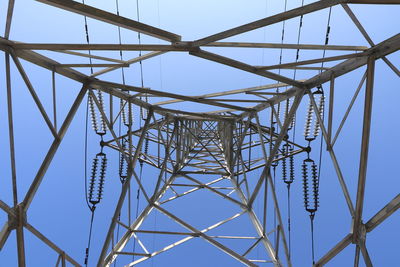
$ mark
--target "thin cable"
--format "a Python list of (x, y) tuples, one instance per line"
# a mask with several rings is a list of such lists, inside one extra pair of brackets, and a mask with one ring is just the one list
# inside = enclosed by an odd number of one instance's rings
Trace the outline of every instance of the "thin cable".
[[(159, 62), (160, 82), (160, 89), (163, 90), (162, 68), (162, 64), (161, 57), (159, 57)], [(161, 141), (160, 136), (160, 132), (158, 135), (158, 142), (157, 146), (158, 152), (158, 166), (160, 166), (160, 161), (161, 149), (160, 145)], [(158, 27), (162, 28), (161, 27), (160, 18), (160, 5), (159, 0), (157, 2)], [(157, 212), (154, 212), (154, 222), (153, 227), (154, 231), (157, 231)], [(156, 236), (153, 232), (152, 239), (152, 245), (153, 251), (155, 251), (156, 237)], [(154, 257), (151, 257), (151, 266), (153, 267), (154, 265)], [(167, 172), (165, 170), (164, 175), (166, 181), (166, 174)]]
[(248, 170), (252, 169), (251, 168), (251, 160), (252, 144), (252, 129), (250, 126), (249, 131), (250, 129), (249, 138), (249, 144), (248, 159)]
[[(290, 185), (292, 181), (290, 180), (285, 182), (287, 185), (287, 193), (288, 201), (287, 199), (288, 211), (288, 226), (287, 224), (288, 231), (289, 259), (291, 255), (291, 230), (290, 197)], [(290, 99), (287, 99), (285, 105), (284, 120), (285, 122), (289, 112), (290, 106)], [(288, 131), (293, 128), (293, 140), (295, 140), (295, 114), (290, 125)], [(298, 43), (299, 43), (302, 24), (303, 16), (300, 17), (298, 36)], [(282, 33), (281, 38), (281, 45), (284, 41), (285, 25), (285, 21), (283, 21)], [(280, 53), (280, 57), (279, 64), (282, 64), (283, 52), (283, 48), (281, 48)], [(282, 167), (286, 176), (286, 162), (284, 158)], [(276, 227), (276, 216), (274, 212), (274, 230)], [(280, 117), (280, 104), (278, 104), (278, 117)], [(287, 9), (287, 0), (285, 0), (285, 12)], [(297, 51), (296, 58), (297, 62), (299, 51)], [(275, 183), (275, 167), (274, 168), (274, 185)], [(289, 152), (289, 145), (287, 144), (287, 152)], [(294, 80), (296, 77), (296, 70), (294, 73)], [(278, 73), (280, 74), (281, 70), (280, 67)], [(304, 4), (304, 0), (303, 0), (302, 5)], [(276, 92), (279, 92), (278, 88)], [(292, 164), (292, 159), (290, 159), (290, 160)], [(293, 174), (288, 174), (291, 176)], [(285, 89), (287, 90), (287, 86)]]
[[(136, 220), (139, 212), (140, 194), (140, 187), (138, 187), (137, 194), (137, 201), (135, 218)], [(139, 61), (140, 69), (141, 87), (144, 88), (144, 82), (143, 65), (141, 60)], [(140, 15), (139, 0), (136, 0), (136, 9), (137, 21), (140, 22)], [(146, 117), (144, 117), (144, 113), (143, 107), (140, 107), (140, 116), (142, 120), (143, 120), (147, 119), (148, 115), (147, 109), (146, 112)], [(140, 166), (140, 174), (139, 181), (141, 182), (142, 177), (143, 165), (143, 161), (139, 160)], [(142, 33), (138, 32), (138, 40), (139, 46), (141, 43), (141, 34)], [(133, 246), (133, 252), (135, 252), (136, 244), (136, 239), (134, 239)], [(145, 102), (148, 103), (148, 97), (146, 92), (145, 95)], [(142, 51), (140, 49), (139, 51), (139, 57), (143, 56), (142, 55)], [(139, 118), (139, 126), (140, 128), (142, 123), (140, 119)], [(146, 146), (148, 146), (148, 137), (146, 140)], [(133, 258), (134, 260), (134, 256), (133, 254)], [(142, 97), (139, 98), (142, 99)]]
[[(117, 230), (116, 237), (118, 241), (119, 238), (120, 226), (121, 225), (117, 224)], [(116, 267), (118, 256), (116, 259), (115, 257), (114, 263), (114, 267)], [(118, 217), (118, 221), (120, 221), (120, 217), (121, 213), (119, 213)], [(113, 245), (114, 247), (114, 244)]]
[[(265, 49), (261, 49), (262, 53), (261, 62), (262, 67), (264, 65), (265, 57)], [(268, 0), (266, 0), (265, 3), (265, 15), (267, 18), (268, 14)], [(264, 27), (263, 30), (263, 41), (265, 44), (266, 40), (266, 27)], [(262, 83), (262, 77), (260, 77), (259, 80), (259, 84), (261, 87)]]
[[(329, 10), (327, 24), (326, 34), (325, 39), (325, 45), (328, 45), (329, 42), (330, 30), (331, 29), (330, 26), (331, 15), (332, 11), (332, 7), (330, 7)], [(326, 49), (323, 50), (323, 54), (322, 58), (325, 58), (326, 53)], [(323, 66), (324, 68), (324, 62), (321, 63), (321, 67), (320, 74), (322, 71)]]
[[(322, 163), (322, 157), (323, 139), (321, 135), (320, 140), (319, 163), (318, 166), (318, 175), (317, 190), (319, 190), (320, 179)], [(314, 249), (315, 249), (314, 244), (314, 215), (316, 214), (312, 214), (311, 216), (310, 214), (311, 224), (311, 228), (312, 248), (312, 258), (313, 264), (315, 264)], [(328, 16), (326, 33), (325, 44), (326, 46), (329, 42), (330, 28), (331, 15), (332, 11), (332, 7), (330, 7)], [(322, 123), (324, 122), (325, 114), (325, 109), (323, 109), (322, 116)], [(325, 58), (326, 53), (326, 49), (324, 49), (323, 52), (323, 58)], [(324, 62), (321, 63), (321, 68), (320, 72), (322, 72), (322, 67), (324, 66)]]
[[(297, 38), (297, 44), (298, 46), (300, 42), (301, 32), (303, 24), (303, 19), (304, 15), (301, 15), (299, 20), (299, 24)], [(297, 63), (299, 59), (300, 48), (298, 48), (296, 52), (296, 56), (295, 61)], [(293, 79), (295, 79), (296, 78), (297, 70), (295, 67), (294, 72)], [(304, 5), (304, 0), (302, 0), (301, 7), (305, 6)]]
[[(85, 200), (89, 209), (91, 209), (90, 205), (88, 201), (87, 192), (87, 165), (88, 145), (88, 129), (89, 99), (89, 95), (87, 98), (86, 108), (85, 129), (84, 154), (84, 170), (85, 190)], [(89, 31), (88, 29), (87, 18), (88, 17), (84, 16), (84, 24), (87, 44), (90, 44)], [(89, 57), (89, 61), (92, 66), (92, 59), (93, 58)], [(89, 55), (91, 55), (91, 51), (89, 50), (88, 49)], [(82, 0), (82, 3), (85, 4), (85, 0)], [(91, 67), (91, 72), (93, 75), (93, 70)]]
[[(87, 165), (88, 145), (88, 129), (89, 99), (89, 95), (87, 98), (86, 108), (85, 129), (84, 154), (84, 166), (85, 194), (85, 198), (88, 208), (91, 209), (90, 205), (88, 201), (87, 192)], [(88, 17), (84, 16), (84, 23), (85, 33), (87, 44), (90, 44), (90, 40), (88, 27), (87, 18)], [(89, 59), (90, 65), (92, 65), (92, 59), (90, 56)], [(91, 56), (91, 50), (88, 50), (89, 55)], [(93, 74), (93, 69), (91, 66), (91, 74)], [(82, 3), (85, 4), (85, 0), (82, 0)]]
[[(86, 34), (86, 38), (87, 44), (90, 44), (90, 40), (88, 27), (87, 18), (88, 17), (84, 16), (85, 30)], [(91, 72), (91, 74), (93, 74), (93, 70), (91, 54), (91, 50), (89, 48), (88, 52), (89, 56), (89, 60), (91, 67), (90, 66)], [(82, 2), (85, 6), (85, 0), (82, 0)]]
[[(119, 25), (118, 28), (118, 35), (119, 45), (121, 45), (122, 44), (121, 29)], [(121, 72), (123, 85), (125, 85), (125, 76), (124, 67), (121, 67)], [(120, 16), (119, 9), (119, 1), (117, 0), (115, 1), (116, 5), (116, 8), (117, 16)], [(120, 49), (119, 53), (120, 57), (120, 60), (123, 60), (123, 53), (121, 49)]]
[[(90, 206), (87, 193), (87, 166), (88, 144), (88, 118), (89, 114), (90, 96), (88, 95), (87, 99), (85, 119), (85, 132), (84, 151), (85, 149), (84, 156), (84, 166), (85, 194), (85, 200), (88, 207), (91, 211), (91, 217), (89, 231), (88, 242), (87, 247), (85, 251), (85, 258), (84, 262), (85, 266), (88, 266), (89, 253), (90, 249), (92, 232), (94, 217), (95, 205)], [(84, 16), (84, 23), (86, 39), (87, 44), (90, 44), (90, 39), (88, 25), (86, 16)], [(91, 54), (91, 50), (90, 49), (88, 50), (90, 67), (91, 74), (93, 74), (93, 70)], [(85, 4), (85, 0), (82, 0), (82, 3)]]
[(291, 257), (291, 210), (290, 193), (290, 184), (287, 184), (287, 192), (288, 214), (288, 239), (289, 255), (288, 254), (289, 260)]
[[(142, 60), (139, 61), (140, 71), (141, 83), (141, 87), (144, 88), (144, 82), (143, 67)], [(139, 0), (136, 0), (136, 9), (137, 21), (140, 22), (140, 13), (139, 4)], [(145, 112), (144, 112), (142, 107), (140, 107), (140, 114), (142, 119), (145, 120), (147, 116), (145, 118), (144, 115)], [(138, 32), (138, 42), (140, 46), (141, 44), (141, 34), (142, 33)], [(148, 97), (146, 92), (145, 94), (145, 100), (146, 104), (148, 101)], [(143, 56), (142, 55), (142, 51), (140, 49), (139, 51), (139, 57)], [(139, 98), (142, 99), (142, 97)]]
[[(293, 183), (294, 179), (294, 160), (293, 156), (288, 156), (293, 152), (293, 148), (288, 142), (282, 146), (283, 152), (282, 152), (284, 157), (282, 160), (282, 177), (284, 182), (287, 186), (287, 199), (288, 219), (287, 223), (288, 233), (289, 253), (289, 257), (290, 259), (291, 251), (291, 215), (290, 210), (291, 212), (290, 190), (290, 185)], [(287, 169), (287, 164), (286, 159), (289, 158), (289, 172)]]
[[(282, 45), (284, 41), (285, 31), (285, 26), (286, 20), (284, 20), (282, 26), (281, 39), (281, 43)], [(282, 64), (283, 53), (283, 49), (281, 46), (279, 60), (279, 65)], [(278, 119), (280, 116), (280, 102), (278, 104), (277, 113)], [(287, 0), (285, 0), (284, 8), (284, 12), (286, 12), (287, 8)], [(281, 68), (278, 69), (278, 74), (281, 74)], [(280, 89), (278, 88), (276, 88), (276, 92), (279, 93), (280, 91)]]
[[(318, 175), (318, 180), (317, 189), (319, 190), (320, 177), (321, 173), (322, 160), (322, 156), (323, 152), (322, 154), (323, 149), (322, 151), (323, 145), (323, 138), (321, 134), (320, 141), (320, 146), (319, 157), (319, 161), (318, 166), (319, 164)], [(322, 123), (324, 122), (325, 114), (325, 109), (323, 109), (322, 116)]]
[[(301, 15), (299, 21), (298, 33), (297, 38), (297, 45), (299, 45), (300, 41), (301, 34), (303, 25), (303, 19), (304, 15)], [(292, 140), (293, 144), (295, 142), (296, 130), (296, 112), (293, 117), (293, 131)], [(296, 56), (295, 61), (297, 63), (299, 59), (300, 49), (298, 48), (296, 52)], [(297, 70), (295, 67), (293, 75), (293, 80), (296, 80)], [(304, 5), (304, 0), (302, 0), (301, 5), (302, 8)]]
[(88, 266), (89, 253), (90, 249), (91, 242), (92, 230), (93, 225), (94, 217), (95, 206), (93, 206), (91, 210), (91, 218), (90, 222), (89, 233), (88, 242), (85, 254), (85, 260), (84, 262), (85, 266)]
[(84, 150), (84, 176), (85, 194), (85, 200), (88, 207), (90, 210), (90, 205), (88, 201), (87, 188), (87, 164), (88, 146), (88, 121), (89, 105), (89, 101), (87, 101), (86, 106), (85, 128)]
[[(139, 211), (140, 197), (140, 186), (137, 191), (137, 194), (136, 199), (137, 197), (136, 210), (135, 219), (137, 219)], [(141, 162), (140, 169), (139, 180), (141, 183), (142, 177), (142, 175), (143, 165)], [(133, 244), (133, 253), (135, 252), (136, 244), (136, 239), (135, 237)], [(133, 262), (134, 260), (134, 254), (133, 256)]]
[[(312, 260), (313, 266), (315, 263), (315, 254), (314, 233), (314, 223), (315, 211), (310, 213), (311, 238)], [(319, 160), (318, 169), (318, 174), (316, 190), (318, 193), (319, 189), (320, 177), (321, 173), (322, 155), (323, 142), (323, 138), (321, 135), (320, 140)], [(330, 24), (332, 8), (330, 6), (328, 16), (326, 33), (325, 40), (325, 45), (329, 44)], [(321, 125), (324, 122), (325, 112), (324, 108), (322, 111)], [(326, 49), (324, 49), (323, 52), (323, 58), (325, 58), (326, 53)], [(322, 71), (322, 67), (324, 66), (324, 62), (321, 63), (321, 67), (320, 74)], [(323, 93), (323, 89), (321, 85), (320, 89), (322, 90), (322, 95)]]
[[(154, 222), (153, 227), (154, 231), (157, 231), (157, 212), (154, 212)], [(154, 252), (155, 250), (155, 234), (153, 234), (152, 239), (152, 246)], [(151, 261), (151, 265), (154, 266), (154, 257), (152, 257)]]
[[(274, 215), (273, 219), (274, 223), (274, 234), (275, 248), (277, 244), (277, 242), (276, 237), (277, 233), (276, 229), (277, 225), (276, 210), (276, 206), (274, 209)], [(273, 169), (273, 184), (272, 186), (275, 191), (276, 183), (276, 166), (274, 166)]]
[[(121, 31), (120, 26), (118, 26), (118, 38), (120, 46), (122, 44)], [(121, 70), (122, 82), (124, 86), (125, 84), (125, 74), (124, 67), (122, 67)], [(116, 235), (117, 241), (119, 238), (120, 226), (121, 225), (117, 224), (117, 228)], [(119, 2), (120, 1), (116, 0), (116, 7), (117, 15), (120, 16), (119, 9)], [(119, 126), (118, 128), (119, 136), (121, 136), (121, 115), (119, 118)], [(122, 50), (119, 51), (120, 59), (121, 60), (123, 60), (123, 55)], [(121, 151), (119, 151), (119, 156), (118, 154), (119, 161), (123, 160), (125, 159), (121, 159)], [(114, 262), (114, 267), (116, 267), (117, 261), (117, 257)], [(120, 219), (121, 213), (119, 213), (118, 218), (119, 221)], [(122, 98), (121, 100), (122, 104), (121, 107), (124, 108), (123, 105)], [(121, 165), (121, 161), (119, 165), (120, 167)]]
[(310, 218), (311, 234), (311, 239), (312, 255), (312, 263), (314, 267), (315, 264), (315, 254), (314, 250), (315, 252), (314, 241), (314, 215), (315, 215), (313, 212), (311, 215), (310, 213)]

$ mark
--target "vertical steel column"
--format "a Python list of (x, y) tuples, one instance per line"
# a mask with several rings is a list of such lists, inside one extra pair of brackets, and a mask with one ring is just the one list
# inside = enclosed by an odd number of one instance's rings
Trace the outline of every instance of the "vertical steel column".
[(371, 125), (372, 106), (373, 94), (374, 73), (375, 65), (375, 59), (372, 55), (368, 58), (366, 88), (365, 94), (364, 115), (363, 123), (362, 138), (360, 158), (359, 173), (356, 202), (355, 213), (353, 224), (353, 243), (358, 243), (360, 236), (360, 226), (362, 222), (362, 214), (363, 208), (365, 187), (367, 170), (368, 155), (369, 145), (369, 141)]
[(7, 17), (4, 36), (7, 40), (9, 38), (11, 27), (12, 20), (14, 7), (15, 1), (16, 0), (9, 0), (8, 3)]
[(52, 91), (53, 109), (53, 125), (56, 132), (57, 130), (57, 109), (56, 92), (56, 83), (55, 70), (52, 70)]
[(16, 169), (15, 155), (14, 134), (13, 120), (12, 105), (12, 98), (10, 66), (10, 56), (7, 52), (5, 55), (7, 93), (8, 120), (10, 151), (11, 173), (12, 179), (13, 195), (13, 199), (14, 209), (18, 209), (17, 212), (17, 219), (16, 234), (17, 242), (18, 262), (19, 267), (25, 267), (25, 250), (23, 224), (23, 212), (20, 206), (18, 206), (17, 184)]
[[(229, 178), (234, 188), (242, 203), (248, 207), (243, 210), (248, 212), (249, 217), (267, 252), (274, 265), (278, 267), (282, 266), (281, 262), (277, 256), (277, 251), (273, 248), (272, 244), (265, 233), (265, 229), (254, 212), (252, 206), (248, 205), (248, 201), (239, 185), (234, 177), (234, 161), (232, 156), (234, 152), (233, 149), (233, 132), (234, 128), (232, 123), (224, 123), (222, 130), (224, 133), (223, 140), (220, 140), (226, 159), (230, 174)], [(235, 158), (237, 158), (242, 146), (238, 146), (237, 149)], [(288, 266), (291, 266), (290, 260), (288, 258)], [(230, 154), (230, 158), (226, 156)], [(246, 135), (246, 132), (242, 133)], [(265, 157), (265, 163), (267, 160)], [(251, 120), (251, 118), (248, 119)]]
[(16, 169), (15, 156), (14, 133), (13, 121), (12, 104), (11, 80), (10, 65), (10, 55), (6, 52), (5, 57), (6, 76), (7, 94), (7, 101), (8, 115), (9, 137), (10, 153), (11, 171), (13, 191), (13, 200), (14, 208), (18, 203), (17, 189), (16, 178)]

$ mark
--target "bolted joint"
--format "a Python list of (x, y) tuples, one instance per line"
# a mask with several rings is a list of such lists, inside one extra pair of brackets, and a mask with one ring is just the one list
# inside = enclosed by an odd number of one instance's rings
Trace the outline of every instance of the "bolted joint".
[(196, 232), (191, 235), (194, 237), (200, 237), (201, 235), (201, 233), (200, 232)]
[(183, 51), (196, 52), (200, 50), (201, 49), (197, 46), (195, 46), (194, 47), (193, 42), (183, 41), (179, 41), (181, 42), (176, 42), (172, 44), (174, 48), (178, 49), (178, 51)]
[(362, 223), (361, 223), (359, 227), (358, 228), (358, 232), (357, 234), (353, 233), (353, 238), (352, 243), (355, 244), (365, 243), (366, 239), (367, 230), (366, 229), (366, 225)]
[(100, 147), (104, 147), (107, 143), (105, 141), (101, 140), (99, 144), (100, 144)]
[(311, 146), (308, 146), (304, 148), (304, 151), (308, 153), (310, 153), (312, 149)]
[(366, 239), (366, 235), (367, 233), (365, 224), (361, 223), (360, 227), (359, 228), (360, 233), (359, 234), (359, 241), (362, 241), (360, 242), (365, 243)]
[(9, 225), (10, 229), (15, 229), (19, 227), (21, 227), (25, 225), (27, 221), (26, 210), (25, 212), (24, 207), (21, 203), (16, 206), (12, 208), (12, 214), (9, 214), (8, 217)]

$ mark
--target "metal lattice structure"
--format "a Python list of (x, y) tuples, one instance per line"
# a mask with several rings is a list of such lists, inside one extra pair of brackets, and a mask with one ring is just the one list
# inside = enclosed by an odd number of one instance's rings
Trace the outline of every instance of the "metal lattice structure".
[[(272, 175), (272, 167), (280, 162), (288, 166), (294, 155), (310, 153), (310, 146), (290, 140), (288, 133), (303, 98), (310, 98), (309, 112), (315, 117), (315, 137), (321, 131), (352, 219), (351, 232), (315, 262), (314, 266), (323, 266), (348, 246), (354, 243), (356, 250), (354, 262), (357, 267), (361, 253), (366, 266), (373, 266), (365, 243), (367, 235), (400, 207), (400, 194), (371, 218), (363, 222), (363, 210), (372, 107), (375, 61), (382, 59), (398, 77), (400, 72), (386, 56), (400, 50), (400, 33), (375, 45), (348, 4), (400, 4), (400, 0), (322, 0), (291, 10), (193, 41), (182, 41), (179, 35), (87, 5), (68, 0), (37, 0), (48, 5), (162, 40), (168, 44), (80, 44), (24, 43), (9, 39), (13, 14), (14, 0), (9, 0), (5, 34), (0, 40), (0, 49), (4, 52), (7, 87), (9, 140), (14, 199), (12, 206), (0, 200), (0, 208), (9, 215), (0, 235), (0, 248), (4, 245), (12, 231), (16, 231), (19, 266), (26, 266), (24, 232), (28, 230), (60, 255), (55, 266), (69, 264), (81, 266), (79, 262), (45, 236), (30, 223), (26, 215), (52, 161), (79, 107), (87, 95), (90, 100), (92, 115), (100, 121), (93, 121), (96, 131), (102, 131), (101, 148), (117, 151), (121, 156), (122, 188), (103, 243), (96, 266), (110, 266), (122, 256), (135, 256), (126, 266), (133, 266), (174, 248), (195, 238), (202, 239), (247, 266), (256, 266), (263, 263), (271, 263), (275, 266), (298, 266), (291, 260), (286, 226), (283, 219)], [(102, 75), (163, 54), (169, 52), (182, 52), (270, 79), (277, 82), (263, 86), (191, 96), (102, 80)], [(322, 45), (222, 42), (220, 40), (325, 9), (340, 4), (368, 43), (369, 47), (350, 45)], [(14, 133), (12, 107), (11, 60), (15, 64), (54, 139), (34, 179), (22, 201), (18, 201), (14, 149)], [(358, 172), (356, 203), (353, 202), (335, 154), (334, 145), (356, 97), (365, 82), (365, 96), (360, 158)], [(53, 72), (81, 83), (82, 87), (62, 123), (57, 125), (56, 116), (52, 119), (44, 107), (21, 63), (21, 59)], [(264, 66), (254, 66), (204, 50), (209, 47), (230, 48), (234, 47), (353, 51), (342, 55)], [(230, 216), (199, 229), (168, 209), (186, 196), (201, 190), (212, 196), (219, 196), (223, 202), (237, 210)], [(335, 79), (364, 66), (366, 70), (337, 132), (333, 136), (334, 99)], [(124, 220), (123, 209), (132, 184), (136, 184), (146, 204), (134, 220)], [(107, 61), (107, 64), (63, 64), (41, 54), (42, 50)], [(181, 227), (181, 231), (166, 229), (162, 231), (142, 227), (151, 212), (158, 212)], [(245, 215), (253, 232), (252, 236), (219, 233), (218, 228)], [(150, 51), (140, 57), (124, 60), (80, 52), (79, 51)], [(277, 73), (273, 69), (316, 69), (319, 73), (304, 80), (296, 80)], [(139, 237), (147, 234), (175, 237), (166, 245), (150, 251)], [(327, 83), (329, 89), (327, 126), (322, 115), (323, 104), (317, 103), (314, 92)], [(138, 165), (146, 164), (158, 170), (157, 179), (150, 183), (142, 180), (138, 172)], [(91, 187), (90, 196), (95, 204), (101, 199), (102, 181), (98, 181), (98, 189)], [(188, 104), (175, 109), (165, 106), (184, 102), (207, 107), (207, 111), (198, 112)], [(239, 240), (248, 249), (243, 252), (220, 240)], [(261, 259), (251, 258), (252, 250), (258, 246), (262, 247), (266, 256)], [(103, 67), (100, 71), (87, 75), (73, 68)], [(141, 109), (144, 125), (134, 123), (132, 114)], [(118, 118), (123, 120), (127, 130), (122, 133), (115, 130)], [(334, 62), (333, 67), (307, 67), (308, 64)], [(261, 211), (254, 210), (254, 203), (260, 199), (263, 207)], [(251, 172), (261, 168), (261, 176), (249, 177)], [(276, 222), (267, 219), (267, 214), (274, 214)], [(100, 152), (96, 164), (106, 159)], [(135, 251), (128, 248), (132, 242), (137, 243)], [(116, 240), (116, 227), (123, 229)], [(100, 179), (104, 179), (104, 169), (99, 171)], [(99, 191), (98, 200), (94, 200), (95, 190)], [(189, 198), (184, 205), (192, 205)], [(53, 101), (53, 110), (56, 114), (56, 107)], [(162, 102), (156, 98), (166, 98)]]

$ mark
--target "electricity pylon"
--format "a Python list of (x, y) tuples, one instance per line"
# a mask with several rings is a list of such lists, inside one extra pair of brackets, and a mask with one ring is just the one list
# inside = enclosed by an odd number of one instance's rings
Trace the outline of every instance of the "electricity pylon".
[[(194, 238), (202, 239), (245, 265), (254, 266), (258, 263), (270, 262), (276, 266), (292, 266), (288, 242), (271, 173), (273, 164), (299, 153), (309, 152), (309, 148), (289, 141), (288, 130), (303, 98), (309, 98), (344, 196), (352, 222), (351, 232), (316, 262), (313, 266), (323, 266), (350, 244), (355, 244), (355, 264), (359, 263), (360, 251), (367, 266), (373, 266), (366, 245), (366, 236), (400, 207), (400, 195), (398, 195), (364, 224), (363, 210), (371, 119), (375, 65), (375, 61), (381, 59), (399, 76), (400, 72), (386, 56), (400, 50), (400, 33), (377, 44), (374, 43), (347, 4), (400, 4), (399, 0), (322, 0), (197, 40), (184, 43), (179, 35), (74, 1), (58, 0), (38, 0), (46, 4), (170, 42), (168, 45), (139, 44), (63, 44), (25, 43), (9, 40), (14, 2), (9, 0), (5, 34), (0, 39), (0, 49), (5, 53), (5, 67), (13, 205), (0, 200), (0, 208), (9, 216), (0, 234), (0, 247), (4, 246), (12, 231), (16, 230), (18, 266), (26, 267), (24, 230), (31, 232), (59, 255), (56, 265), (70, 263), (75, 266), (81, 266), (76, 260), (29, 223), (26, 215), (69, 126), (86, 95), (92, 99), (111, 136), (100, 144), (120, 152), (127, 167), (127, 174), (97, 263), (99, 267), (111, 265), (122, 254), (136, 257), (128, 266), (134, 265), (156, 256)], [(104, 74), (171, 51), (183, 52), (279, 82), (257, 87), (191, 96), (105, 81), (97, 78)], [(349, 46), (252, 43), (225, 43), (220, 40), (324, 9), (341, 5), (370, 46)], [(13, 121), (11, 59), (20, 74), (54, 139), (22, 202), (18, 198)], [(367, 67), (353, 100), (366, 82), (360, 159), (358, 169), (356, 203), (353, 202), (335, 154), (334, 145), (354, 101), (349, 106), (336, 135), (332, 134), (335, 79), (367, 65)], [(48, 114), (35, 90), (23, 65), (21, 59), (51, 71), (53, 75), (58, 74), (83, 84), (62, 123), (57, 126), (57, 107), (53, 100), (53, 120)], [(347, 54), (268, 66), (254, 66), (203, 50), (208, 47), (245, 47), (357, 51)], [(173, 205), (198, 190), (219, 197), (236, 211), (220, 221), (210, 216), (210, 224), (200, 229), (169, 210), (166, 205)], [(127, 133), (121, 136), (114, 131), (114, 126), (125, 105), (141, 109), (145, 115), (145, 125), (135, 128), (129, 122)], [(135, 219), (127, 222), (120, 218), (122, 208), (126, 203), (130, 187), (135, 182), (147, 204)], [(300, 81), (269, 71), (282, 68), (299, 68), (303, 65), (323, 62), (337, 62), (329, 68), (318, 68), (319, 73)], [(113, 62), (105, 64), (62, 64), (36, 51), (47, 50)], [(152, 51), (144, 55), (126, 61), (78, 52), (74, 50)], [(157, 212), (179, 225), (182, 230), (141, 229), (151, 212)], [(328, 121), (326, 126), (311, 91), (315, 88), (329, 83)], [(219, 234), (217, 230), (243, 216), (248, 218), (250, 235)], [(146, 234), (165, 236), (184, 237), (151, 252), (139, 237)], [(160, 172), (152, 184), (145, 184), (136, 171), (138, 163), (152, 165)], [(166, 108), (165, 104), (184, 102), (207, 105), (212, 110), (204, 112)], [(220, 240), (239, 239), (248, 248), (239, 252)], [(96, 90), (111, 96), (108, 111), (92, 91)], [(75, 67), (106, 67), (100, 71), (89, 75), (75, 71)], [(282, 120), (276, 106), (287, 101), (291, 101)], [(253, 258), (252, 249), (262, 247), (265, 251), (265, 258)], [(113, 99), (120, 99), (124, 104), (117, 114), (113, 113)], [(163, 102), (144, 101), (146, 96), (171, 98)], [(248, 173), (257, 169), (262, 169), (260, 177), (249, 179)], [(123, 235), (114, 241), (117, 224), (125, 230)], [(288, 90), (270, 93), (265, 90), (289, 86)], [(254, 208), (256, 200), (264, 207), (258, 214)], [(288, 151), (280, 149), (285, 142), (295, 149)], [(129, 242), (137, 243), (135, 251), (126, 248)], [(239, 95), (240, 99), (222, 99), (217, 97)], [(271, 209), (277, 223), (266, 217)], [(250, 107), (239, 105), (240, 101), (256, 104)], [(257, 100), (247, 98), (249, 94), (257, 96)], [(256, 148), (262, 155), (251, 154)], [(190, 188), (184, 192), (177, 188)], [(273, 200), (266, 204), (267, 196)], [(264, 122), (266, 113), (270, 119)], [(184, 204), (190, 207), (189, 200)]]

